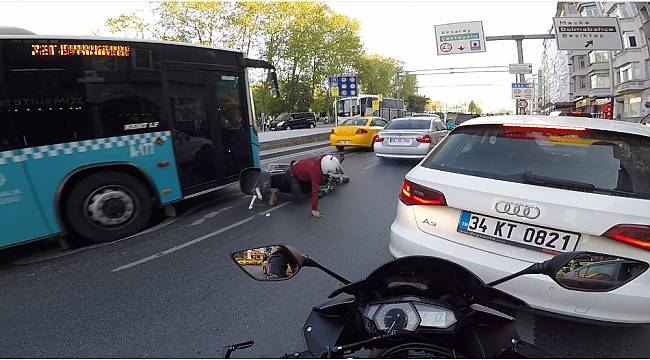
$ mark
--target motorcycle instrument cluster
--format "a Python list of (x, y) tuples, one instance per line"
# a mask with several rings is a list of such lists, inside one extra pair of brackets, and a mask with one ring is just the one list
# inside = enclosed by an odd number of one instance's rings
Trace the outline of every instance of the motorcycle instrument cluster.
[[(424, 303), (400, 302), (396, 303), (372, 304), (367, 306), (363, 312), (364, 316), (371, 321), (375, 328), (379, 331), (387, 334), (391, 334), (400, 331), (415, 331), (418, 327), (447, 328), (457, 322), (454, 312), (445, 308)], [(372, 331), (374, 329), (367, 329)]]

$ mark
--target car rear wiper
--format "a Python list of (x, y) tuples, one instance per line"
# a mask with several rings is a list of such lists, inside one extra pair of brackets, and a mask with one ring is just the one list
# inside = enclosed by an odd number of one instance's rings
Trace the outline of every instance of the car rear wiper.
[(529, 184), (544, 186), (557, 187), (585, 191), (592, 192), (596, 189), (595, 185), (588, 183), (558, 178), (548, 177), (534, 174), (531, 172), (524, 172), (523, 177), (524, 181)]
[(611, 195), (626, 197), (632, 197), (637, 198), (650, 199), (650, 194), (644, 194), (620, 190), (600, 188), (590, 183), (576, 181), (538, 175), (534, 174), (531, 172), (525, 172), (522, 177), (526, 183), (535, 185), (562, 188), (566, 189)]

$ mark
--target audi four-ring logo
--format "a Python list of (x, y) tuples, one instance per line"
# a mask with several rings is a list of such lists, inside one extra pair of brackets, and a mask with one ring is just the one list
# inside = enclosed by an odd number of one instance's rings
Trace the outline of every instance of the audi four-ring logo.
[(535, 219), (539, 217), (541, 213), (539, 208), (535, 206), (531, 205), (519, 204), (512, 202), (500, 201), (495, 205), (495, 209), (497, 212), (520, 217), (524, 217), (530, 219)]

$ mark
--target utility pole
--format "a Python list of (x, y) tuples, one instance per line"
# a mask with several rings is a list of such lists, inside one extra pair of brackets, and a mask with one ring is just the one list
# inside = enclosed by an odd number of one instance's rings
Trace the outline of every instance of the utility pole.
[[(493, 36), (488, 36), (484, 39), (487, 41), (498, 41), (505, 40), (516, 41), (518, 58), (518, 64), (523, 64), (524, 59), (523, 56), (523, 40), (528, 40), (533, 39), (537, 40), (550, 39), (555, 39), (555, 34), (533, 34), (531, 35), (515, 35)], [(525, 82), (524, 74), (516, 74), (516, 82)], [(516, 105), (515, 101), (516, 112), (518, 115), (522, 112), (520, 110)]]
[(400, 100), (400, 72), (397, 72), (396, 76), (395, 77), (395, 85), (396, 99)]
[[(611, 109), (612, 116), (612, 120), (616, 119), (614, 106), (615, 100), (614, 74), (613, 67), (613, 58), (612, 60), (613, 53), (612, 51), (608, 51), (608, 55), (609, 77), (609, 81)], [(593, 112), (593, 105), (590, 106), (592, 107), (589, 112)]]

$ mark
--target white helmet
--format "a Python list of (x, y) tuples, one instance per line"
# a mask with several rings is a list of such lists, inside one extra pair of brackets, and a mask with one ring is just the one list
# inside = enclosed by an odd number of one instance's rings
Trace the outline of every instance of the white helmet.
[(328, 175), (326, 174), (333, 175), (339, 175), (344, 173), (341, 165), (337, 157), (331, 155), (327, 155), (322, 157), (321, 162), (321, 170), (323, 174)]

